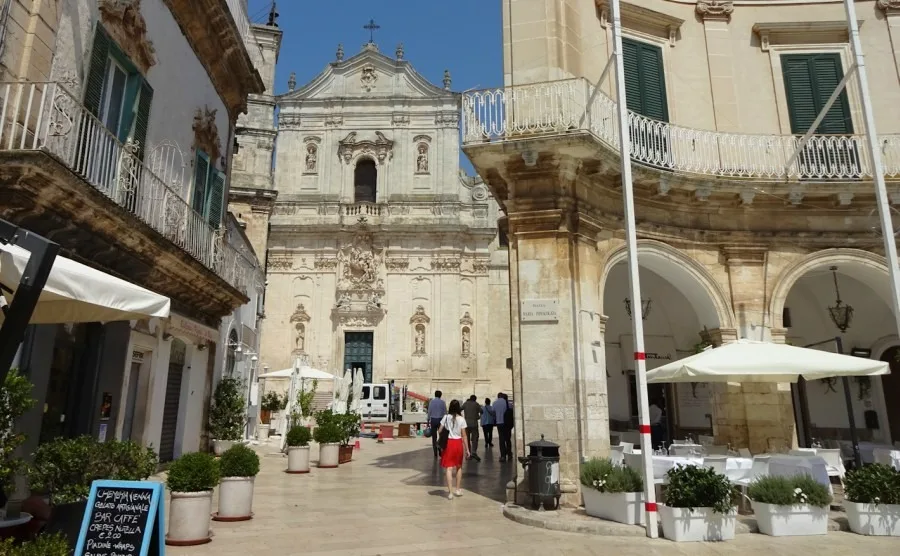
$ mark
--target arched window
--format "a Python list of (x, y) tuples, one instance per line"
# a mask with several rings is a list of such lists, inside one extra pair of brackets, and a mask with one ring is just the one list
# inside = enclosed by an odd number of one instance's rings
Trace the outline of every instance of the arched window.
[(238, 346), (238, 337), (236, 331), (232, 330), (229, 335), (228, 343), (226, 352), (225, 373), (225, 377), (232, 377), (234, 371), (236, 360), (236, 349)]
[(363, 202), (376, 203), (376, 198), (377, 170), (375, 161), (371, 159), (365, 158), (358, 161), (355, 168), (354, 177), (354, 202), (359, 203)]

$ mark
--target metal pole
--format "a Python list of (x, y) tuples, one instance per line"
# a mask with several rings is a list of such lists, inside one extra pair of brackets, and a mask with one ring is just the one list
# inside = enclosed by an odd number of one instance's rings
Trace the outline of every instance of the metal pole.
[(856, 76), (859, 89), (863, 118), (865, 127), (866, 145), (871, 166), (881, 226), (884, 239), (884, 246), (892, 290), (891, 295), (894, 314), (898, 333), (900, 333), (900, 276), (898, 276), (898, 257), (894, 231), (884, 177), (881, 152), (876, 143), (878, 137), (872, 107), (865, 62), (859, 35), (859, 31), (854, 0), (844, 0), (848, 23), (850, 41), (857, 68)]
[(615, 59), (615, 52), (609, 59), (601, 74), (600, 78), (597, 81), (594, 89), (589, 98), (585, 107), (584, 112), (578, 124), (578, 128), (581, 129), (590, 111), (590, 109), (600, 89), (601, 85), (606, 77)]
[(652, 460), (652, 445), (649, 420), (649, 409), (644, 344), (642, 302), (639, 274), (635, 212), (631, 169), (630, 146), (626, 92), (622, 54), (621, 15), (619, 0), (610, 0), (613, 29), (620, 153), (621, 157), (621, 176), (624, 206), (625, 227), (628, 255), (628, 266), (631, 297), (633, 305), (632, 318), (634, 341), (634, 354), (636, 381), (638, 390), (639, 420), (640, 425), (642, 464), (643, 469), (647, 536), (651, 538), (658, 538), (657, 506), (655, 496), (655, 487)]
[[(860, 469), (862, 466), (859, 444), (858, 432), (856, 426), (852, 403), (852, 395), (848, 376), (841, 376), (848, 416), (854, 459), (854, 464), (856, 469)], [(835, 337), (836, 350), (838, 354), (843, 354), (842, 337)]]

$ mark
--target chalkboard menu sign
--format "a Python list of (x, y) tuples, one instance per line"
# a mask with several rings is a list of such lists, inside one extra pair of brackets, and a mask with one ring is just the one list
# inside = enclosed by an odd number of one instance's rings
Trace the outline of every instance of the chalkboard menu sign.
[(135, 481), (93, 481), (75, 552), (75, 556), (152, 556), (164, 554), (163, 488), (162, 483)]

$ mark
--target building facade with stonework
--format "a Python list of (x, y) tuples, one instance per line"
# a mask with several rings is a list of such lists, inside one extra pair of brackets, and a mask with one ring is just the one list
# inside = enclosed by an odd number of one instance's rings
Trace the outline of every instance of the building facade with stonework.
[[(643, 300), (629, 300), (614, 81), (597, 82), (612, 52), (611, 16), (605, 0), (513, 0), (504, 3), (505, 88), (464, 93), (462, 101), (463, 148), (501, 205), (509, 226), (514, 381), (518, 449), (543, 434), (561, 444), (563, 491), (576, 494), (581, 458), (607, 454), (611, 438), (638, 439), (631, 318), (644, 318), (648, 368), (685, 356), (707, 345), (747, 338), (835, 349), (834, 337), (841, 337), (844, 352), (889, 361), (895, 372), (887, 377), (852, 382), (854, 415), (862, 439), (884, 444), (900, 440), (900, 380), (897, 375), (900, 344), (891, 311), (890, 292), (856, 82), (852, 80), (799, 153), (800, 140), (852, 64), (843, 2), (827, 0), (768, 1), (657, 0), (622, 2), (623, 54), (632, 153)], [(805, 385), (809, 416), (803, 416), (800, 390), (790, 385), (665, 385), (651, 388), (651, 396), (665, 399), (670, 436), (713, 435), (715, 443), (764, 452), (819, 440), (841, 444), (850, 434), (840, 383), (817, 381)], [(900, 199), (900, 3), (893, 0), (855, 2), (892, 207)], [(517, 309), (556, 302), (554, 319), (536, 319)]]
[[(243, 183), (260, 191), (243, 198), (244, 207), (256, 206), (263, 214), (263, 192), (269, 182), (277, 194), (268, 223), (266, 313), (260, 363), (272, 370), (289, 368), (297, 357), (318, 368), (341, 374), (346, 369), (362, 369), (367, 382), (393, 381), (423, 395), (439, 388), (452, 397), (493, 395), (510, 387), (507, 260), (497, 229), (498, 207), (481, 180), (466, 176), (459, 168), (459, 94), (452, 92), (449, 72), (440, 87), (428, 82), (405, 60), (402, 46), (390, 57), (368, 42), (358, 54), (345, 56), (342, 48), (321, 74), (299, 88), (292, 74), (288, 92), (273, 99), (258, 99), (270, 118), (275, 105), (279, 110), (273, 181), (268, 176), (271, 128), (265, 121), (249, 122), (239, 139), (260, 147), (239, 164)], [(248, 236), (260, 237), (248, 224)]]

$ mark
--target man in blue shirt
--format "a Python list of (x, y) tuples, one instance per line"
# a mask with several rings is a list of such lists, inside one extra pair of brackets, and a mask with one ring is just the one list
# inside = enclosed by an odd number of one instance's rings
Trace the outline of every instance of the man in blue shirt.
[(509, 406), (504, 394), (499, 392), (492, 405), (495, 415), (496, 425), (500, 442), (500, 462), (506, 461), (512, 458), (511, 449), (511, 432), (507, 427), (505, 420), (507, 410)]
[(438, 458), (440, 452), (438, 444), (438, 430), (442, 419), (447, 412), (447, 407), (445, 402), (441, 399), (442, 395), (442, 391), (436, 390), (433, 398), (429, 401), (428, 406), (427, 414), (431, 431), (432, 444), (435, 458)]

